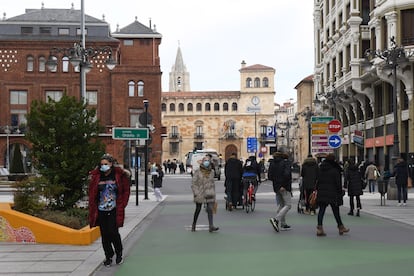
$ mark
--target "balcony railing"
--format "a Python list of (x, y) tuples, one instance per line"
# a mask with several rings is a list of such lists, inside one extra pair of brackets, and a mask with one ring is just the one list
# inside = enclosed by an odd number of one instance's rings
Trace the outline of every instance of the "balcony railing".
[(204, 139), (204, 134), (202, 133), (194, 133), (194, 139)]
[(178, 139), (179, 137), (179, 133), (170, 133), (169, 136), (170, 139)]

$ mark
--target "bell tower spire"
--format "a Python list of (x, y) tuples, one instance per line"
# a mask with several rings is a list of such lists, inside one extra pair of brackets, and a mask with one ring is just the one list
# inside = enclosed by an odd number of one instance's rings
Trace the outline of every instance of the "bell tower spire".
[(180, 46), (180, 42), (178, 42), (178, 46), (176, 58), (175, 63), (172, 67), (171, 71), (169, 74), (169, 90), (170, 92), (174, 92), (191, 91), (190, 88), (190, 77), (183, 60), (182, 54)]

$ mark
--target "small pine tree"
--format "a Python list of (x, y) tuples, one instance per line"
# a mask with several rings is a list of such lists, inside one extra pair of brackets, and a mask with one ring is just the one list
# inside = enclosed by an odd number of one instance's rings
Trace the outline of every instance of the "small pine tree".
[(70, 208), (85, 195), (87, 184), (87, 176), (89, 171), (95, 167), (100, 157), (104, 152), (104, 145), (97, 136), (103, 129), (95, 118), (96, 110), (88, 108), (87, 104), (79, 101), (74, 98), (65, 95), (58, 101), (54, 101), (50, 99), (48, 103), (33, 101), (31, 105), (30, 112), (27, 116), (27, 124), (28, 128), (27, 137), (32, 144), (32, 164), (39, 172), (44, 177), (48, 180), (48, 191), (53, 199), (50, 204), (52, 208), (65, 209)]
[(10, 173), (13, 174), (22, 173), (26, 172), (24, 170), (22, 155), (20, 149), (20, 145), (15, 143), (13, 147), (14, 149), (10, 167)]

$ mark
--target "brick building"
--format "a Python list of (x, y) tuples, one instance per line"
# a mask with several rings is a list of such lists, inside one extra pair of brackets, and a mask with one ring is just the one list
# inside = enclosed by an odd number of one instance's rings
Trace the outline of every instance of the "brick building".
[[(12, 162), (14, 147), (20, 147), (26, 171), (30, 171), (30, 162), (28, 155), (31, 146), (25, 139), (25, 115), (30, 112), (30, 105), (33, 100), (47, 101), (48, 97), (58, 101), (63, 94), (80, 98), (80, 79), (79, 68), (70, 64), (66, 49), (81, 41), (81, 10), (71, 9), (27, 9), (24, 14), (0, 21), (0, 111), (0, 167), (6, 167)], [(108, 57), (108, 51), (104, 52), (97, 51), (89, 58), (93, 67), (86, 76), (86, 97), (89, 106), (97, 108), (97, 117), (105, 128), (105, 132), (100, 134), (107, 147), (107, 152), (112, 153), (120, 163), (129, 164), (134, 156), (134, 143), (111, 139), (112, 127), (144, 127), (139, 122), (140, 115), (145, 111), (143, 100), (149, 100), (148, 112), (151, 116), (154, 129), (150, 146), (150, 160), (159, 162), (161, 158), (161, 75), (159, 51), (162, 36), (151, 25), (147, 27), (136, 20), (129, 25), (111, 33), (109, 24), (102, 20), (85, 15), (86, 48), (100, 49), (107, 48), (116, 62), (115, 68), (111, 71), (104, 65)], [(52, 54), (58, 65), (55, 71), (48, 70), (47, 61)], [(60, 51), (53, 50), (56, 46)]]

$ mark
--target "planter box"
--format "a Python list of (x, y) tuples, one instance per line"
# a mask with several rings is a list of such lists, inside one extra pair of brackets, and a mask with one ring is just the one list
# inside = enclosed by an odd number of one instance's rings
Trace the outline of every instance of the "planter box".
[(53, 244), (82, 245), (88, 245), (92, 243), (100, 237), (99, 227), (90, 228), (89, 226), (77, 230), (54, 223), (35, 217), (17, 211), (11, 210), (12, 203), (0, 203), (0, 224), (7, 226), (0, 229), (0, 241), (9, 242), (23, 242)]

